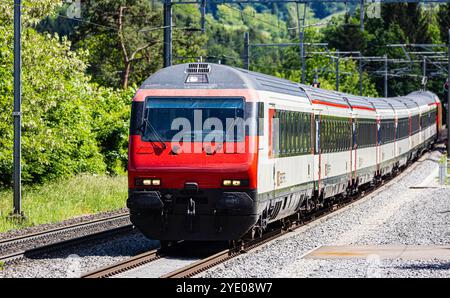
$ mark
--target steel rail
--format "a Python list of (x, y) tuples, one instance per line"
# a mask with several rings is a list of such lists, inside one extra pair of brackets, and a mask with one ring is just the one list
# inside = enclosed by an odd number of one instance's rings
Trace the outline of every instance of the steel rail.
[(0, 261), (4, 263), (10, 263), (26, 256), (30, 256), (40, 254), (51, 251), (82, 243), (86, 241), (131, 231), (135, 227), (131, 224), (122, 224), (116, 227), (80, 236), (67, 239), (62, 241), (50, 242), (46, 244), (35, 246), (28, 248), (21, 248), (15, 251), (8, 253), (2, 253), (1, 251), (11, 250), (12, 247), (17, 246), (23, 246), (29, 243), (33, 246), (33, 242), (45, 239), (49, 239), (69, 233), (75, 233), (80, 231), (87, 230), (110, 223), (120, 222), (122, 220), (129, 218), (129, 214), (127, 213), (107, 217), (60, 227), (38, 232), (0, 240)]
[(94, 271), (88, 273), (81, 276), (83, 278), (105, 278), (113, 276), (130, 270), (139, 267), (143, 265), (154, 261), (161, 258), (163, 255), (156, 249), (130, 258), (124, 261), (115, 264), (110, 266), (106, 266)]

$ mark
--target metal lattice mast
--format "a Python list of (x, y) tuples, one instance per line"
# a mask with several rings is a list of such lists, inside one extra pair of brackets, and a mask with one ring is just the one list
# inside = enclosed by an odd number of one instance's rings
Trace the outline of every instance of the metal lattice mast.
[(163, 8), (164, 12), (164, 46), (163, 44), (164, 52), (164, 67), (168, 67), (172, 65), (172, 39), (173, 35), (172, 20), (172, 4), (173, 6), (172, 0), (164, 0), (164, 4)]
[[(447, 157), (450, 158), (450, 86), (449, 84), (447, 92)], [(448, 83), (450, 84), (450, 29), (448, 31)]]
[(14, 108), (13, 112), (14, 124), (14, 173), (13, 177), (14, 189), (14, 206), (13, 215), (21, 215), (21, 201), (22, 197), (21, 180), (21, 120), (21, 106), (22, 96), (21, 75), (22, 66), (21, 47), (21, 0), (15, 0), (14, 3)]

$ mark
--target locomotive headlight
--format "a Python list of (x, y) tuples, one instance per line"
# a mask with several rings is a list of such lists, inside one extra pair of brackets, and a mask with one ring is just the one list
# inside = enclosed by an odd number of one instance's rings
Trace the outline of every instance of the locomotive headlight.
[(136, 178), (135, 183), (136, 186), (160, 186), (161, 184), (161, 179), (149, 178)]
[(142, 181), (142, 185), (147, 186), (153, 185), (152, 184), (152, 180), (150, 179), (143, 179)]
[(227, 179), (226, 179), (222, 181), (222, 185), (226, 187), (232, 187), (230, 186), (238, 187), (242, 186), (245, 187), (249, 186), (249, 180)]
[(232, 180), (223, 180), (223, 186), (231, 186), (232, 184)]
[(241, 181), (239, 180), (233, 180), (232, 183), (233, 186), (240, 186), (241, 185)]

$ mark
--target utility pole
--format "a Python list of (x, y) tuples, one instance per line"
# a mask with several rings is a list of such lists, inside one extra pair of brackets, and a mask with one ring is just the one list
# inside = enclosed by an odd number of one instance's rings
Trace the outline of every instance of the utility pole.
[(243, 55), (244, 67), (246, 70), (249, 70), (250, 60), (249, 62), (250, 57), (249, 48), (249, 32), (244, 32), (244, 51)]
[[(450, 87), (449, 85), (447, 92), (447, 158), (450, 159)], [(450, 28), (448, 31), (448, 81), (450, 85)]]
[(427, 67), (426, 62), (426, 58), (424, 55), (423, 60), (423, 77), (426, 77)]
[(423, 56), (423, 71), (422, 84), (424, 92), (426, 90), (427, 78), (427, 69), (426, 58), (427, 57)]
[(21, 136), (21, 98), (22, 94), (21, 79), (21, 70), (22, 66), (21, 51), (21, 0), (14, 0), (14, 108), (13, 112), (14, 124), (14, 172), (13, 179), (14, 191), (14, 206), (13, 215), (22, 216), (21, 205), (22, 194), (21, 193)]
[(305, 75), (306, 66), (305, 61), (304, 40), (304, 36), (305, 20), (306, 16), (307, 2), (303, 3), (304, 7), (303, 13), (303, 17), (301, 19), (300, 17), (299, 4), (297, 1), (296, 6), (298, 20), (297, 21), (298, 25), (299, 37), (299, 49), (300, 53), (301, 69), (301, 83), (304, 84), (305, 82)]
[(164, 0), (163, 11), (164, 9), (164, 47), (163, 45), (164, 51), (164, 67), (168, 67), (172, 65), (172, 0)]
[(364, 32), (364, 19), (365, 15), (364, 6), (364, 0), (360, 0), (360, 28), (361, 32)]
[(360, 58), (359, 61), (358, 69), (359, 71), (359, 95), (362, 96), (363, 94), (363, 65), (362, 54), (360, 54), (359, 57)]
[(387, 98), (388, 96), (388, 62), (387, 55), (384, 55), (384, 71), (385, 75), (384, 80), (384, 97)]
[(206, 0), (201, 0), (201, 32), (204, 33), (206, 32), (205, 26), (206, 20)]
[(339, 91), (339, 86), (340, 76), (339, 72), (340, 64), (339, 66), (340, 60), (339, 51), (337, 51), (336, 54), (337, 55), (335, 63), (336, 71), (335, 69), (336, 75), (336, 85), (335, 87), (336, 91)]

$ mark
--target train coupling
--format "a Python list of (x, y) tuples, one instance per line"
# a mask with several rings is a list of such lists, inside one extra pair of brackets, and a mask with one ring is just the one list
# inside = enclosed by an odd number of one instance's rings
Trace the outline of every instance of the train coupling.
[(190, 216), (195, 216), (196, 211), (195, 210), (195, 202), (191, 197), (188, 204), (187, 213), (187, 215)]

